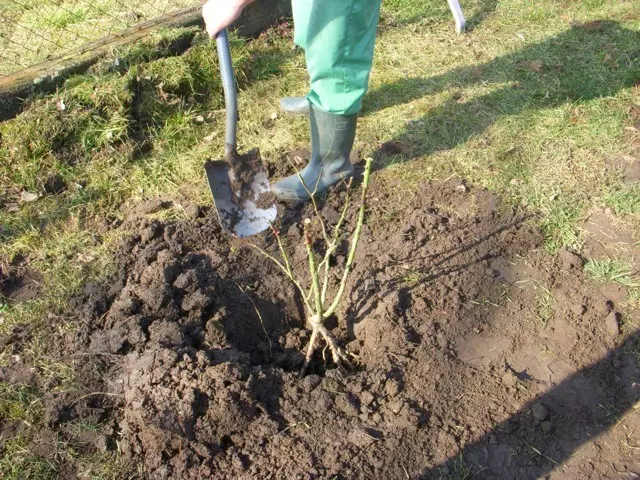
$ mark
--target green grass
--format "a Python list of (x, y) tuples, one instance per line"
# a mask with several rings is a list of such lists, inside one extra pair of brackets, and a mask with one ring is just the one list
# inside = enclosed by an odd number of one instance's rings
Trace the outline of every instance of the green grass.
[[(40, 479), (55, 479), (56, 467), (55, 463), (31, 452), (24, 437), (8, 438), (4, 443), (0, 456), (0, 478), (15, 480), (27, 478)], [(35, 425), (42, 421), (42, 412), (41, 393), (28, 386), (20, 385), (12, 385), (0, 381), (0, 421), (22, 424), (25, 430), (32, 431)]]
[[(12, 385), (0, 381), (0, 421), (5, 422), (22, 424), (22, 436), (6, 439), (0, 453), (0, 479), (55, 479), (59, 469), (54, 457), (58, 456), (62, 459), (74, 459), (79, 478), (97, 480), (116, 480), (138, 478), (132, 473), (136, 469), (125, 464), (116, 453), (83, 453), (83, 445), (76, 447), (73, 442), (62, 440), (70, 435), (81, 435), (88, 432), (99, 434), (102, 428), (101, 424), (82, 421), (75, 421), (65, 425), (66, 433), (40, 437), (37, 443), (49, 443), (50, 454), (43, 458), (42, 453), (34, 453), (34, 448), (27, 440), (32, 435), (37, 435), (43, 431), (43, 410), (42, 397), (43, 393), (25, 385)], [(36, 451), (41, 452), (47, 451), (40, 445)], [(43, 365), (36, 365), (39, 370), (43, 370)]]
[(640, 182), (636, 182), (634, 183), (622, 185), (603, 197), (603, 204), (613, 209), (616, 214), (622, 216), (629, 216), (640, 219)]
[(5, 19), (0, 32), (0, 76), (25, 68), (54, 56), (65, 55), (73, 55), (79, 47), (113, 33), (117, 33), (140, 22), (158, 17), (165, 13), (171, 13), (182, 8), (195, 6), (193, 0), (147, 0), (135, 5), (135, 14), (131, 9), (131, 5), (120, 0), (76, 0), (72, 2), (20, 0), (9, 0), (3, 4), (2, 14)]
[[(202, 163), (209, 149), (205, 149), (191, 162), (189, 151), (210, 131), (212, 110), (218, 112), (216, 119), (221, 115), (220, 80), (216, 74), (217, 62), (208, 39), (201, 34), (184, 55), (148, 61), (139, 43), (133, 47), (135, 54), (122, 53), (129, 63), (127, 70), (73, 77), (55, 94), (37, 99), (16, 119), (0, 124), (0, 192), (15, 192), (13, 197), (2, 200), (19, 202), (19, 191), (39, 192), (42, 198), (36, 202), (21, 204), (19, 215), (0, 209), (0, 258), (10, 259), (18, 255), (26, 255), (35, 260), (33, 264), (46, 278), (45, 297), (39, 304), (21, 308), (21, 314), (15, 316), (17, 322), (41, 316), (43, 312), (59, 312), (64, 301), (74, 294), (87, 279), (114, 270), (107, 252), (110, 238), (115, 241), (120, 234), (111, 232), (97, 233), (101, 219), (119, 217), (119, 206), (130, 199), (151, 197), (169, 191), (179, 192), (186, 178), (200, 176)], [(233, 43), (234, 61), (240, 86), (245, 85), (251, 77), (251, 58), (244, 42), (236, 39)], [(54, 176), (67, 187), (58, 195), (46, 191), (46, 183)], [(195, 120), (198, 116), (207, 117), (201, 124)], [(96, 260), (87, 262), (85, 252)], [(6, 323), (0, 330), (10, 328), (11, 323)], [(202, 190), (199, 198), (205, 198), (206, 191)], [(66, 108), (60, 110), (61, 100)]]
[(6, 440), (0, 459), (0, 478), (7, 480), (21, 480), (25, 479), (34, 480), (47, 480), (57, 478), (57, 469), (55, 463), (38, 455), (33, 454), (21, 438)]
[(640, 308), (640, 273), (636, 267), (633, 260), (629, 262), (617, 259), (603, 258), (605, 259), (593, 259), (588, 261), (584, 267), (585, 272), (593, 278), (601, 281), (614, 282), (624, 286), (628, 288), (628, 305), (632, 308)]
[(460, 454), (439, 470), (440, 479), (445, 480), (471, 480), (476, 477), (476, 473), (467, 464), (464, 460), (462, 454)]
[[(497, 11), (504, 10), (504, 14), (482, 22), (466, 40), (451, 38), (441, 29), (432, 27), (421, 29), (393, 29), (388, 36), (382, 35), (378, 48), (380, 52), (372, 78), (374, 87), (365, 104), (365, 113), (375, 127), (375, 138), (407, 145), (406, 153), (389, 159), (394, 165), (411, 160), (419, 160), (419, 169), (395, 168), (406, 178), (405, 170), (412, 170), (411, 178), (417, 181), (437, 175), (444, 169), (451, 170), (490, 188), (504, 192), (517, 203), (529, 206), (543, 214), (541, 223), (550, 251), (566, 245), (579, 250), (582, 240), (577, 226), (595, 200), (609, 190), (607, 182), (613, 179), (605, 174), (607, 157), (634, 148), (623, 141), (625, 126), (632, 123), (628, 105), (637, 104), (637, 91), (633, 88), (640, 74), (640, 63), (637, 59), (638, 22), (620, 23), (606, 18), (616, 18), (616, 12), (593, 11), (591, 17), (604, 20), (580, 25), (577, 19), (587, 13), (582, 9), (562, 12), (574, 25), (556, 15), (555, 3), (525, 7), (519, 12), (512, 11), (521, 2), (501, 2)], [(503, 39), (500, 45), (486, 39), (488, 34)]]
[(85, 4), (74, 5), (66, 8), (62, 8), (58, 5), (53, 4), (45, 5), (40, 11), (40, 17), (34, 20), (33, 27), (37, 27), (39, 31), (45, 30), (49, 28), (58, 29), (62, 31), (69, 28), (74, 25), (87, 21), (91, 13), (89, 5)]
[[(579, 252), (584, 240), (580, 225), (593, 208), (607, 207), (638, 236), (640, 232), (639, 184), (624, 184), (608, 167), (610, 157), (640, 157), (637, 139), (629, 130), (637, 124), (640, 105), (640, 8), (633, 2), (582, 1), (468, 0), (463, 5), (472, 31), (457, 37), (446, 2), (433, 0), (389, 0), (384, 3), (369, 91), (356, 133), (364, 154), (376, 159), (376, 182), (390, 181), (398, 198), (408, 201), (422, 182), (458, 175), (497, 194), (510, 207), (536, 213), (549, 252), (565, 246)], [(215, 52), (209, 40), (193, 29), (161, 30), (143, 42), (116, 51), (82, 75), (70, 78), (58, 92), (34, 99), (21, 115), (0, 125), (0, 202), (13, 208), (0, 208), (0, 263), (22, 255), (44, 276), (44, 293), (35, 301), (0, 307), (2, 334), (16, 325), (47, 321), (49, 314), (63, 318), (68, 312), (68, 299), (78, 293), (84, 282), (113, 274), (112, 246), (127, 232), (109, 226), (126, 215), (128, 207), (162, 194), (200, 204), (211, 203), (202, 167), (204, 160), (223, 156), (224, 112)], [(309, 84), (302, 53), (291, 49), (291, 32), (272, 31), (250, 42), (232, 39), (233, 56), (240, 89), (239, 150), (258, 147), (265, 161), (278, 162), (285, 152), (309, 146), (308, 120), (281, 116), (273, 120), (280, 96), (305, 94)], [(66, 388), (74, 388), (73, 369), (49, 360), (47, 345), (57, 334), (43, 327), (25, 347), (25, 353), (41, 375)], [(93, 8), (109, 8), (111, 1), (77, 3), (77, 9), (51, 20), (79, 33), (108, 28)], [(616, 260), (594, 260), (585, 267), (591, 276), (625, 284), (640, 306), (637, 272)], [(16, 441), (0, 461), (0, 476), (10, 478), (10, 470), (33, 460), (34, 472), (53, 472), (43, 460), (29, 451), (28, 442)], [(98, 458), (79, 453), (74, 459), (92, 478), (118, 478), (115, 457)], [(47, 21), (37, 14), (53, 3), (23, 0), (29, 11), (6, 10), (6, 15), (21, 15), (28, 26)], [(378, 206), (371, 224), (378, 230), (402, 211), (401, 203)], [(553, 301), (540, 289), (536, 314), (544, 325), (553, 314)], [(20, 61), (30, 62), (53, 52), (47, 46), (36, 54), (26, 51)], [(391, 141), (401, 145), (399, 153), (385, 155), (379, 145)], [(13, 394), (3, 408), (18, 412), (24, 403)], [(176, 42), (190, 42), (191, 48), (182, 55), (172, 54)], [(21, 190), (39, 194), (37, 202), (20, 202)], [(66, 187), (58, 194), (46, 188), (55, 178)], [(55, 35), (60, 30), (40, 23), (46, 35)], [(0, 63), (0, 74), (14, 68), (14, 63)], [(18, 41), (29, 32), (11, 31), (11, 38)], [(61, 37), (64, 45), (75, 46), (74, 39)], [(417, 274), (408, 271), (405, 281), (414, 282)], [(142, 10), (145, 19), (154, 13)], [(38, 415), (26, 419), (38, 423)], [(70, 323), (57, 328), (74, 328)]]
[(144, 477), (135, 473), (136, 468), (123, 462), (118, 457), (114, 460), (113, 455), (106, 453), (104, 454), (95, 454), (84, 456), (78, 461), (78, 472), (80, 478), (90, 480), (131, 480)]
[(40, 394), (30, 387), (22, 385), (14, 386), (4, 382), (0, 382), (0, 418), (4, 421), (20, 421), (30, 426), (40, 419), (42, 412), (41, 398)]
[(630, 288), (640, 288), (640, 278), (637, 277), (638, 272), (632, 264), (620, 260), (608, 259), (591, 260), (586, 263), (584, 267), (585, 271), (594, 278), (611, 282), (615, 282)]

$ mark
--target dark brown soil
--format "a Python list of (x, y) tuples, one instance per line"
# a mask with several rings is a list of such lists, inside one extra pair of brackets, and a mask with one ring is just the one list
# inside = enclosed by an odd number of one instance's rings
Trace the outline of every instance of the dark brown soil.
[[(555, 257), (541, 250), (542, 240), (531, 219), (511, 212), (492, 195), (455, 180), (439, 184), (425, 184), (410, 198), (401, 186), (373, 177), (368, 217), (343, 306), (329, 326), (358, 363), (355, 372), (341, 371), (318, 351), (305, 378), (297, 378), (308, 338), (301, 298), (277, 267), (245, 242), (224, 237), (212, 213), (184, 222), (149, 221), (140, 208), (127, 222), (139, 233), (126, 241), (116, 256), (122, 267), (119, 277), (106, 285), (88, 285), (77, 304), (78, 329), (68, 339), (68, 350), (80, 354), (93, 391), (111, 394), (77, 399), (60, 397), (50, 403), (53, 426), (96, 410), (109, 420), (95, 450), (119, 449), (149, 479), (231, 478), (370, 479), (467, 478), (530, 479), (634, 478), (640, 471), (637, 448), (629, 434), (640, 426), (637, 403), (640, 398), (640, 376), (634, 350), (640, 342), (623, 328), (619, 305), (583, 277), (581, 257), (565, 250)], [(307, 271), (301, 224), (304, 218), (313, 217), (309, 204), (287, 209), (281, 231), (297, 272)], [(343, 185), (320, 207), (329, 222), (337, 221), (345, 194)], [(278, 253), (272, 237), (253, 240), (273, 255)], [(335, 265), (345, 264), (346, 244), (336, 252)], [(346, 220), (352, 230), (358, 205), (352, 205)], [(337, 267), (329, 289), (335, 291), (341, 268)]]
[(238, 200), (241, 201), (248, 199), (252, 200), (255, 194), (251, 187), (257, 174), (267, 171), (261, 159), (260, 154), (258, 149), (254, 149), (244, 154), (237, 153), (234, 155), (228, 156), (225, 160), (229, 166), (230, 171), (231, 189), (236, 195)]
[(0, 262), (0, 300), (5, 299), (11, 302), (22, 302), (34, 299), (40, 294), (43, 279), (40, 273), (36, 270), (32, 268), (22, 258), (18, 258), (10, 262)]
[(260, 194), (256, 202), (256, 207), (260, 209), (267, 209), (271, 207), (276, 204), (277, 198), (275, 194), (271, 192), (266, 192), (261, 194)]

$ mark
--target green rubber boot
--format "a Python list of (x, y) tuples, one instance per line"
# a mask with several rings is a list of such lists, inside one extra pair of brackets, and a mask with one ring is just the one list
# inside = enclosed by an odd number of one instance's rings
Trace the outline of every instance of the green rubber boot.
[(285, 97), (280, 100), (280, 111), (285, 114), (302, 115), (309, 115), (309, 103), (306, 97)]
[[(272, 192), (281, 200), (310, 200), (309, 192), (319, 195), (326, 192), (328, 188), (343, 179), (351, 177), (354, 169), (350, 161), (350, 154), (354, 143), (357, 120), (357, 114), (345, 116), (325, 112), (309, 104), (312, 155), (308, 165), (297, 174), (292, 175), (275, 183), (271, 188)], [(304, 185), (300, 179), (301, 175)]]

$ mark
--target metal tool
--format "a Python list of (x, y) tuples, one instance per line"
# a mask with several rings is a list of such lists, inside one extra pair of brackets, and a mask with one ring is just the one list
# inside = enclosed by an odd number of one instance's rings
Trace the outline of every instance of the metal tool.
[(459, 34), (463, 33), (466, 27), (466, 21), (462, 9), (458, 0), (447, 0), (450, 9), (454, 17), (455, 22), (456, 26), (456, 30)]
[(237, 126), (238, 118), (237, 95), (227, 32), (223, 29), (216, 37), (216, 42), (225, 101), (226, 117), (225, 150), (224, 160), (210, 160), (206, 162), (205, 167), (208, 182), (212, 193), (215, 206), (221, 225), (228, 233), (241, 238), (259, 233), (269, 228), (277, 215), (277, 209), (275, 205), (275, 196), (271, 192), (268, 178), (257, 149), (242, 155), (237, 152)]

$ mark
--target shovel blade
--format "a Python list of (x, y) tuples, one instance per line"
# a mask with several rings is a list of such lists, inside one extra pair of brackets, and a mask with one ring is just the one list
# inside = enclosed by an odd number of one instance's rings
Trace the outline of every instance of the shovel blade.
[(269, 180), (265, 171), (257, 170), (247, 177), (246, 170), (243, 175), (237, 175), (230, 163), (237, 163), (226, 160), (208, 161), (205, 166), (208, 181), (221, 226), (231, 235), (242, 238), (257, 234), (269, 228), (277, 216), (277, 209), (270, 190)]

